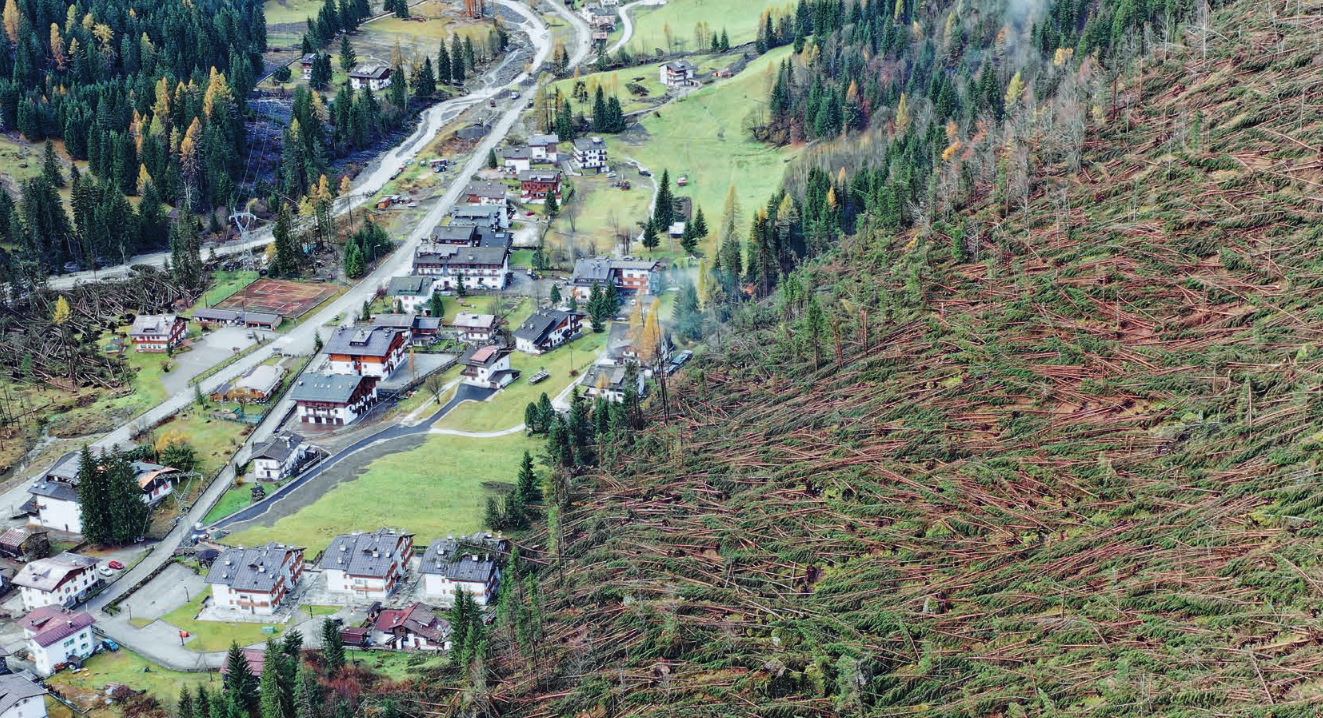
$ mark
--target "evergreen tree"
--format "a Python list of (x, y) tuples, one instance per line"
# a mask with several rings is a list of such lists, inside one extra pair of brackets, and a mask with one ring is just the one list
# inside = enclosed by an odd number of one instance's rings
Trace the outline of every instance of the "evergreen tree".
[(259, 695), (258, 679), (251, 673), (250, 666), (239, 645), (235, 642), (231, 646), (225, 659), (226, 669), (223, 679), (223, 691), (225, 699), (231, 699), (240, 709), (251, 710), (257, 707)]
[(649, 250), (654, 250), (659, 244), (659, 236), (656, 225), (657, 219), (651, 219), (644, 222), (642, 241), (644, 247)]
[(342, 638), (340, 634), (339, 627), (333, 620), (325, 619), (322, 625), (322, 647), (323, 660), (328, 674), (333, 675), (339, 672), (345, 664), (345, 652)]
[(203, 286), (205, 268), (202, 261), (200, 243), (198, 239), (194, 217), (182, 217), (169, 227), (171, 255), (171, 263), (170, 268), (176, 282), (184, 287), (195, 288)]
[(659, 184), (653, 211), (653, 223), (659, 231), (666, 231), (675, 220), (674, 203), (674, 196), (670, 185), (669, 170), (664, 168)]
[(87, 446), (81, 450), (78, 474), (78, 489), (82, 534), (91, 543), (105, 545), (113, 542), (113, 521), (110, 511), (110, 501), (105, 474)]
[(458, 35), (452, 35), (450, 51), (450, 73), (452, 80), (452, 84), (461, 85), (465, 82), (466, 74), (466, 69), (462, 44)]
[(446, 46), (446, 44), (443, 40), (440, 44), (437, 63), (435, 70), (438, 82), (447, 85), (452, 84), (452, 64), (450, 54)]
[(107, 456), (103, 455), (101, 459), (111, 522), (111, 543), (122, 545), (131, 543), (146, 533), (150, 508), (142, 500), (142, 491), (137, 482), (134, 470), (130, 462), (121, 454), (114, 452)]
[(211, 696), (204, 685), (198, 685), (196, 691), (196, 697), (193, 703), (193, 709), (195, 718), (210, 718), (211, 714)]
[(279, 672), (281, 663), (285, 658), (282, 654), (279, 646), (274, 639), (270, 639), (267, 644), (259, 686), (259, 712), (260, 718), (294, 718), (285, 712), (286, 702), (284, 698)]
[(516, 486), (516, 491), (524, 496), (527, 502), (535, 502), (540, 500), (542, 495), (537, 476), (534, 470), (533, 459), (529, 452), (525, 451), (523, 456)]
[(49, 139), (45, 142), (42, 167), (42, 176), (52, 187), (62, 188), (66, 185), (54, 148), (53, 144)]
[(300, 662), (297, 668), (294, 697), (294, 718), (320, 718), (322, 698), (320, 685), (312, 670), (307, 664)]
[(497, 156), (494, 149), (489, 150), (486, 162), (487, 169), (497, 169), (499, 165)]
[(556, 191), (549, 191), (545, 201), (545, 212), (548, 217), (553, 218), (559, 214), (560, 206)]
[(594, 131), (599, 132), (610, 132), (610, 119), (608, 115), (604, 92), (602, 87), (599, 84), (596, 90), (593, 105), (592, 118)]
[(309, 81), (309, 85), (313, 90), (324, 91), (329, 89), (333, 73), (329, 54), (324, 53), (317, 53), (313, 61)]
[(341, 36), (339, 52), (339, 63), (342, 70), (347, 73), (353, 70), (357, 63), (357, 55), (347, 34)]
[(415, 96), (420, 99), (427, 99), (436, 94), (436, 81), (431, 60), (430, 58), (425, 58), (423, 66), (418, 72), (414, 82), (414, 88)]
[(434, 292), (429, 298), (428, 304), (429, 310), (429, 315), (433, 317), (444, 317), (444, 302), (442, 294), (438, 292)]
[(296, 239), (293, 235), (293, 221), (289, 206), (282, 204), (273, 233), (274, 257), (268, 270), (275, 277), (291, 277), (298, 276), (300, 261), (299, 257), (301, 253), (298, 248)]

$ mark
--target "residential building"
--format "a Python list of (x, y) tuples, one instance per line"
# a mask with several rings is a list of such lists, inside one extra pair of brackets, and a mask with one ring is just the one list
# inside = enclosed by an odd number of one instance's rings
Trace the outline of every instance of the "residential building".
[(489, 314), (458, 313), (455, 318), (449, 326), (455, 332), (458, 339), (465, 342), (484, 344), (489, 343), (496, 338), (499, 328), (499, 320), (495, 315)]
[(96, 570), (97, 559), (67, 552), (52, 557), (34, 560), (25, 565), (13, 579), (13, 584), (19, 587), (24, 610), (30, 611), (45, 606), (58, 606), (71, 607), (83, 601), (100, 582)]
[(212, 587), (213, 605), (217, 608), (246, 612), (253, 615), (272, 615), (284, 599), (297, 585), (303, 574), (303, 548), (271, 543), (265, 546), (253, 548), (228, 548), (215, 559), (206, 580)]
[(386, 296), (399, 305), (402, 311), (410, 313), (418, 313), (426, 310), (434, 290), (435, 281), (433, 277), (417, 275), (395, 276), (388, 282)]
[(586, 5), (580, 12), (593, 30), (599, 32), (609, 33), (615, 30), (618, 17), (617, 13), (599, 5)]
[(244, 310), (213, 308), (203, 308), (195, 311), (193, 318), (206, 327), (229, 326), (240, 326), (271, 331), (277, 329), (283, 320), (282, 316), (274, 313), (258, 312), (252, 312)]
[(350, 83), (353, 89), (358, 90), (366, 87), (375, 92), (382, 90), (390, 86), (392, 81), (392, 69), (387, 66), (379, 64), (375, 65), (361, 65), (354, 68), (349, 74)]
[(419, 248), (414, 255), (413, 270), (416, 274), (436, 276), (438, 288), (444, 291), (452, 291), (462, 282), (467, 290), (499, 290), (504, 288), (509, 278), (509, 249), (505, 247), (465, 247), (442, 245), (430, 245)]
[(489, 535), (477, 535), (458, 540), (453, 537), (437, 541), (430, 545), (422, 558), (419, 569), (423, 579), (423, 594), (428, 597), (452, 602), (459, 590), (464, 590), (481, 606), (494, 599), (499, 590), (501, 574), (498, 559), (508, 548), (508, 543), (503, 539)]
[(450, 650), (451, 627), (448, 621), (437, 616), (431, 608), (420, 603), (415, 603), (403, 608), (388, 608), (383, 610), (373, 619), (369, 635), (370, 644), (396, 650), (409, 651), (424, 650), (433, 651)]
[(307, 424), (341, 426), (350, 424), (367, 412), (378, 400), (377, 384), (380, 380), (374, 376), (362, 376), (354, 374), (305, 374), (294, 383), (289, 395), (296, 405), (300, 421)]
[(659, 73), (659, 78), (662, 84), (668, 87), (682, 87), (694, 84), (697, 68), (693, 63), (685, 59), (680, 59), (662, 64)]
[(317, 57), (317, 54), (306, 54), (301, 57), (300, 63), (303, 80), (310, 80), (312, 76), (312, 70)]
[(608, 152), (606, 142), (601, 137), (574, 139), (574, 160), (577, 166), (583, 171), (591, 170), (600, 173), (606, 170), (608, 163)]
[(612, 259), (598, 257), (577, 260), (571, 280), (572, 291), (577, 299), (585, 302), (591, 295), (591, 290), (594, 285), (605, 287), (612, 284), (621, 294), (652, 294), (662, 265), (657, 260)]
[(527, 146), (529, 151), (531, 160), (538, 160), (554, 163), (559, 161), (559, 148), (560, 138), (556, 133), (549, 134), (535, 134), (530, 138)]
[(285, 368), (277, 365), (262, 364), (255, 367), (237, 380), (223, 384), (210, 394), (211, 400), (219, 402), (264, 403), (270, 400), (278, 390), (286, 374)]
[(532, 161), (532, 152), (530, 148), (526, 146), (508, 148), (502, 151), (501, 155), (502, 159), (502, 166), (507, 173), (514, 174), (531, 169)]
[(363, 599), (384, 600), (404, 581), (413, 553), (413, 535), (389, 529), (384, 529), (371, 533), (360, 533), (339, 536), (333, 540), (322, 556), (320, 565), (326, 578), (327, 589), (332, 592), (350, 594)]
[(438, 334), (442, 321), (441, 317), (432, 317), (409, 313), (384, 313), (373, 316), (372, 323), (373, 328), (388, 328), (408, 332), (411, 343), (420, 340), (425, 340)]
[(461, 381), (468, 385), (498, 389), (505, 387), (513, 381), (515, 376), (511, 369), (510, 352), (496, 345), (488, 345), (469, 349), (461, 355), (458, 363), (464, 367), (461, 373)]
[(452, 208), (450, 215), (453, 224), (467, 224), (494, 229), (506, 229), (509, 225), (509, 216), (505, 208), (487, 204), (459, 204)]
[(129, 334), (136, 351), (140, 352), (159, 353), (173, 350), (183, 342), (187, 333), (187, 319), (173, 314), (161, 314), (157, 315), (138, 315), (131, 326)]
[[(97, 642), (93, 634), (94, 618), (86, 612), (73, 612), (59, 606), (43, 606), (33, 610), (21, 619), (20, 623), (36, 673), (43, 677), (53, 675), (60, 667), (73, 662), (80, 662), (94, 654)], [(5, 681), (12, 676), (0, 676), (0, 689), (5, 687)], [(0, 697), (0, 705), (8, 697)], [(43, 707), (40, 715), (46, 715)]]
[[(605, 358), (602, 363), (622, 365), (629, 364), (638, 364), (641, 358), (629, 325), (621, 322), (613, 322), (609, 331)], [(663, 332), (661, 339), (660, 354), (659, 360), (663, 362), (668, 360), (674, 348), (671, 336)], [(645, 367), (644, 372), (645, 377), (650, 375), (651, 370)]]
[(629, 365), (596, 364), (586, 372), (583, 381), (586, 396), (593, 399), (601, 397), (608, 401), (618, 403), (623, 402), (629, 387), (633, 386), (636, 395), (641, 396), (644, 389), (644, 378), (642, 372)]
[(0, 536), (0, 556), (25, 562), (46, 557), (49, 553), (50, 547), (47, 530), (30, 526), (21, 526), (8, 529)]
[(404, 361), (409, 343), (409, 332), (383, 327), (349, 327), (337, 329), (326, 343), (325, 350), (328, 355), (328, 372), (335, 374), (353, 374), (383, 378), (389, 377)]
[(20, 674), (0, 674), (0, 718), (47, 718), (45, 696), (48, 692), (44, 687)]
[(279, 481), (296, 475), (301, 467), (314, 455), (316, 449), (299, 434), (286, 431), (277, 433), (254, 449), (251, 458), (256, 479), (268, 481)]
[(515, 346), (519, 351), (532, 354), (540, 354), (560, 346), (579, 334), (582, 328), (583, 315), (576, 312), (556, 309), (543, 309), (535, 312), (514, 332)]
[(497, 182), (472, 181), (465, 188), (463, 194), (464, 202), (471, 204), (482, 204), (506, 208), (508, 189), (505, 184)]
[[(81, 509), (78, 495), (80, 452), (68, 452), (48, 471), (39, 478), (28, 490), (32, 498), (23, 506), (32, 522), (45, 528), (74, 533), (82, 533)], [(134, 461), (129, 464), (134, 472), (136, 480), (143, 492), (142, 500), (149, 505), (154, 505), (171, 493), (182, 477), (182, 473), (176, 469), (149, 462)]]
[(509, 232), (487, 226), (483, 226), (455, 223), (457, 224), (440, 225), (434, 229), (430, 238), (430, 250), (439, 251), (443, 247), (463, 246), (472, 247), (510, 247), (512, 237)]
[(521, 201), (531, 204), (542, 204), (546, 202), (548, 196), (553, 193), (558, 194), (560, 190), (561, 175), (558, 170), (539, 170), (521, 171), (518, 176), (521, 187)]

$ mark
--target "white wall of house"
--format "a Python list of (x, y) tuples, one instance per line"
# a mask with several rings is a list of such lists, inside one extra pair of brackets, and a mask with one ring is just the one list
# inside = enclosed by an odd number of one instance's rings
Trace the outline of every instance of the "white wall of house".
[(480, 605), (485, 605), (494, 595), (499, 575), (499, 571), (491, 584), (484, 584), (476, 582), (459, 582), (453, 581), (443, 575), (428, 573), (423, 576), (423, 586), (424, 596), (453, 602), (457, 589), (463, 589)]
[(307, 453), (306, 445), (302, 445), (297, 449), (290, 453), (284, 462), (264, 457), (253, 460), (255, 474), (258, 479), (267, 480), (281, 480), (291, 475), (295, 467), (303, 460)]
[(235, 590), (223, 584), (212, 584), (213, 602), (215, 607), (245, 612), (255, 615), (272, 615), (279, 605), (273, 594), (269, 593), (242, 591)]
[(27, 586), (20, 587), (20, 593), (25, 611), (30, 611), (40, 607), (53, 605), (74, 606), (78, 601), (78, 596), (95, 585), (97, 581), (97, 574), (93, 568), (87, 568), (76, 573), (70, 579), (52, 591), (46, 591)]
[(44, 696), (40, 695), (22, 699), (0, 714), (0, 718), (47, 718), (47, 711)]
[(38, 512), (36, 518), (36, 524), (46, 528), (74, 533), (82, 533), (80, 505), (75, 501), (68, 501), (46, 497), (38, 497)]
[[(47, 647), (42, 647), (34, 640), (28, 640), (28, 645), (37, 674), (45, 677), (55, 673), (55, 666), (69, 662), (71, 658), (84, 659), (92, 655), (96, 642), (93, 636), (91, 625), (80, 631)], [(38, 715), (45, 715), (44, 702), (41, 711)], [(8, 718), (9, 712), (0, 718)], [(39, 696), (36, 701), (42, 701)]]
[[(390, 582), (390, 577), (377, 578), (373, 577), (352, 576), (348, 572), (338, 569), (326, 569), (324, 573), (327, 581), (327, 590), (339, 593), (347, 593), (367, 599), (383, 600), (389, 597), (390, 589), (395, 585)], [(402, 572), (396, 571), (394, 575), (397, 582), (400, 578)]]

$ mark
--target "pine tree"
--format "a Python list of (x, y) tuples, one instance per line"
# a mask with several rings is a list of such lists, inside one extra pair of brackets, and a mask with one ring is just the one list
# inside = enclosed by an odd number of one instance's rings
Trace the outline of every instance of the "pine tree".
[(286, 703), (284, 699), (279, 672), (281, 663), (284, 659), (279, 646), (274, 639), (269, 639), (267, 645), (259, 686), (259, 712), (260, 718), (294, 718), (285, 712)]
[(92, 543), (105, 545), (113, 542), (114, 530), (109, 491), (104, 471), (85, 444), (81, 452), (78, 473), (78, 488), (82, 535)]
[(465, 82), (466, 74), (466, 70), (463, 50), (461, 41), (458, 35), (452, 35), (450, 51), (450, 74), (452, 79), (452, 83), (456, 85), (461, 85)]
[(450, 54), (446, 47), (446, 43), (442, 41), (439, 48), (438, 59), (435, 70), (438, 82), (447, 85), (452, 84), (452, 75)]
[(226, 669), (223, 681), (224, 696), (227, 700), (232, 699), (237, 706), (242, 709), (251, 710), (257, 707), (259, 695), (258, 679), (251, 673), (250, 665), (236, 641), (231, 646), (227, 653), (225, 661)]
[(294, 707), (294, 718), (319, 718), (321, 714), (320, 708), (322, 701), (320, 685), (310, 666), (304, 663), (300, 662), (297, 669), (295, 684)]
[(195, 718), (193, 705), (193, 696), (189, 689), (185, 688), (181, 691), (177, 706), (177, 714), (178, 718)]
[(418, 71), (417, 76), (414, 81), (414, 88), (415, 96), (420, 99), (428, 99), (437, 93), (436, 80), (433, 69), (432, 63), (430, 58), (425, 58), (422, 68)]
[(205, 686), (197, 685), (196, 696), (193, 705), (193, 709), (195, 718), (210, 718), (211, 712), (211, 697)]
[(489, 530), (496, 531), (500, 531), (506, 528), (505, 517), (497, 500), (495, 497), (489, 496), (486, 501), (484, 516), (484, 524)]
[(347, 34), (341, 36), (339, 55), (339, 63), (342, 70), (347, 73), (353, 70), (357, 63), (357, 55)]
[(45, 143), (42, 168), (42, 176), (52, 187), (63, 188), (65, 185), (65, 180), (60, 168), (59, 162), (56, 156), (53, 144), (49, 139)]
[(599, 132), (610, 132), (610, 120), (608, 113), (603, 89), (599, 84), (596, 89), (593, 105), (592, 118), (594, 131)]
[(666, 231), (675, 220), (674, 203), (674, 197), (671, 189), (668, 169), (664, 169), (660, 180), (655, 202), (653, 216), (653, 223), (659, 231)]
[(650, 251), (656, 249), (660, 242), (657, 227), (657, 218), (644, 222), (642, 241), (643, 246)]
[(535, 502), (540, 500), (542, 496), (537, 476), (534, 470), (533, 459), (529, 452), (525, 451), (523, 456), (516, 486), (516, 491), (524, 496), (526, 502)]
[(345, 654), (343, 642), (338, 625), (330, 619), (325, 619), (322, 625), (322, 649), (323, 659), (328, 675), (334, 675), (342, 669), (345, 663)]
[(486, 162), (487, 169), (496, 169), (499, 165), (498, 160), (494, 148), (489, 150)]
[(273, 244), (275, 251), (275, 257), (269, 269), (271, 274), (278, 277), (288, 277), (297, 276), (299, 272), (299, 252), (293, 233), (291, 212), (288, 204), (282, 204), (273, 233)]

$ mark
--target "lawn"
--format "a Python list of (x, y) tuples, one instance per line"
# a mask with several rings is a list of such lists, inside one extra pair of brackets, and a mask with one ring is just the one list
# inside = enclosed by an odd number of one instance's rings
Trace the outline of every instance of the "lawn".
[[(627, 113), (651, 107), (664, 99), (668, 91), (659, 78), (659, 62), (616, 70), (588, 74), (578, 78), (569, 78), (552, 83), (550, 91), (559, 91), (564, 97), (569, 98), (574, 111), (592, 115), (592, 107), (597, 88), (601, 87), (606, 97), (614, 95), (620, 100), (623, 111)], [(574, 99), (574, 88), (578, 82), (583, 82), (588, 101), (580, 103)]]
[(208, 513), (203, 520), (203, 524), (211, 524), (248, 506), (252, 503), (251, 484), (245, 484), (230, 488), (219, 500)]
[(235, 642), (242, 646), (263, 642), (273, 635), (277, 635), (282, 627), (274, 624), (275, 633), (264, 632), (267, 625), (255, 623), (208, 621), (201, 621), (197, 619), (203, 603), (209, 596), (210, 592), (203, 592), (184, 605), (163, 616), (161, 620), (175, 627), (188, 632), (191, 637), (185, 643), (191, 650), (203, 652), (224, 651)]
[[(167, 706), (175, 706), (182, 688), (195, 689), (199, 684), (214, 689), (220, 685), (220, 675), (213, 672), (183, 672), (166, 669), (122, 647), (119, 651), (98, 653), (85, 662), (83, 670), (77, 673), (63, 671), (47, 679), (51, 686), (57, 688), (67, 697), (85, 708), (94, 708), (93, 702), (99, 700), (106, 687), (115, 684), (122, 684), (138, 690), (144, 690)], [(117, 710), (111, 715), (119, 715)]]
[(157, 437), (167, 431), (181, 431), (197, 452), (199, 461), (199, 471), (208, 476), (222, 468), (231, 458), (251, 429), (248, 425), (209, 416), (209, 410), (193, 405), (160, 426), (154, 433)]
[[(594, 334), (589, 330), (587, 334), (574, 342), (542, 355), (533, 355), (515, 351), (511, 357), (512, 368), (521, 372), (520, 378), (488, 401), (462, 404), (438, 423), (436, 427), (465, 431), (484, 432), (504, 430), (522, 424), (527, 404), (538, 400), (542, 392), (554, 397), (578, 377), (570, 377), (571, 362), (580, 373), (596, 361), (605, 345), (607, 333)], [(536, 385), (528, 384), (528, 378), (541, 369), (549, 371), (550, 378)]]
[(533, 311), (532, 302), (526, 298), (515, 298), (491, 294), (462, 296), (451, 296), (443, 297), (444, 323), (452, 323), (459, 312), (505, 316), (508, 327), (515, 327), (522, 323)]
[(648, 137), (643, 141), (613, 137), (608, 139), (611, 155), (617, 163), (624, 157), (632, 157), (659, 176), (663, 170), (669, 169), (672, 180), (687, 174), (690, 183), (684, 188), (673, 187), (677, 195), (694, 197), (696, 208), (703, 208), (711, 229), (718, 225), (729, 186), (735, 186), (742, 213), (739, 225), (741, 233), (745, 232), (754, 208), (763, 204), (780, 187), (788, 165), (798, 152), (796, 148), (771, 147), (753, 140), (743, 129), (745, 119), (754, 109), (765, 105), (772, 71), (792, 49), (781, 48), (761, 57), (733, 79), (709, 86), (641, 121)]
[(248, 270), (239, 270), (231, 271), (221, 270), (213, 273), (213, 284), (200, 298), (194, 309), (214, 306), (251, 284), (259, 278), (259, 272)]
[(371, 670), (375, 673), (391, 680), (398, 681), (417, 677), (416, 672), (421, 669), (444, 666), (447, 659), (443, 654), (424, 652), (407, 653), (392, 651), (371, 651), (350, 649), (345, 652), (348, 662), (360, 665)]
[(323, 4), (323, 0), (267, 0), (264, 6), (265, 15), (268, 26), (290, 23), (300, 23), (311, 17), (315, 19)]
[[(269, 527), (255, 527), (230, 536), (227, 542), (236, 545), (256, 545), (273, 540), (307, 547), (309, 557), (322, 551), (337, 534), (387, 527), (394, 527), (414, 532), (420, 545), (450, 534), (470, 533), (480, 529), (488, 491), (485, 482), (513, 483), (524, 451), (539, 452), (543, 441), (519, 434), (489, 439), (434, 435), (416, 449), (385, 456), (371, 463), (359, 478), (339, 484), (311, 505)], [(522, 421), (522, 407), (513, 423)]]
[(674, 51), (693, 51), (699, 49), (695, 46), (694, 29), (699, 21), (705, 22), (715, 33), (725, 29), (732, 45), (755, 41), (759, 20), (766, 9), (781, 8), (793, 9), (793, 4), (783, 0), (669, 0), (663, 7), (640, 6), (631, 10), (636, 31), (627, 46), (633, 51), (650, 53), (658, 48), (667, 49), (666, 28), (671, 30)]
[[(631, 189), (626, 191), (611, 186), (614, 181), (603, 175), (587, 175), (573, 178), (574, 194), (556, 219), (546, 237), (549, 258), (556, 266), (567, 270), (572, 267), (574, 256), (608, 254), (614, 251), (617, 232), (627, 232), (634, 236), (640, 231), (638, 222), (647, 217), (651, 210), (653, 188), (648, 178), (640, 177), (632, 167), (619, 162), (615, 167), (623, 179), (630, 180)], [(642, 252), (641, 246), (633, 245), (631, 252)]]

